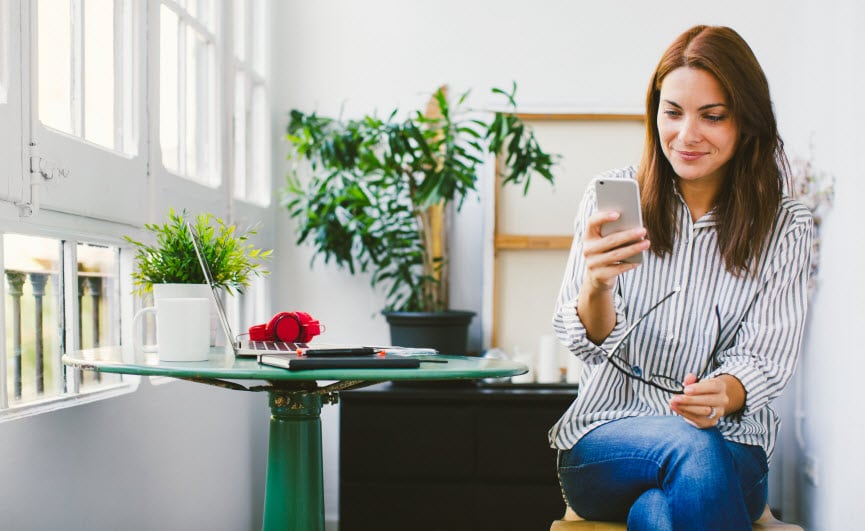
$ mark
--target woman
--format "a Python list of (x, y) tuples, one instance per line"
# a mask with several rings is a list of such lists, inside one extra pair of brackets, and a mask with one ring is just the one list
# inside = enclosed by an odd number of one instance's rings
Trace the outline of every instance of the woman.
[[(768, 403), (781, 393), (793, 373), (798, 356), (806, 308), (806, 287), (811, 245), (811, 218), (807, 208), (783, 195), (787, 165), (763, 71), (746, 42), (730, 28), (697, 26), (678, 37), (662, 56), (648, 88), (646, 140), (640, 167), (606, 173), (603, 177), (638, 180), (645, 227), (601, 236), (601, 226), (619, 217), (617, 213), (596, 211), (594, 189), (587, 189), (577, 221), (575, 238), (552, 324), (560, 340), (586, 364), (577, 398), (550, 432), (550, 443), (560, 451), (560, 477), (567, 502), (582, 518), (627, 521), (629, 529), (749, 529), (766, 504), (768, 464), (780, 422)], [(643, 252), (642, 265), (623, 261)]]

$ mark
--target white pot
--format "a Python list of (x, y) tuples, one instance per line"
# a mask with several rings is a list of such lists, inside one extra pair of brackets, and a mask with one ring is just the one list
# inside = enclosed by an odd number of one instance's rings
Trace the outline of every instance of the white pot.
[(225, 344), (224, 335), (221, 330), (217, 313), (213, 303), (213, 294), (211, 288), (206, 284), (162, 283), (164, 284), (153, 284), (153, 289), (154, 305), (159, 300), (163, 298), (206, 298), (211, 302), (210, 317), (210, 345), (214, 345), (221, 346)]
[(210, 300), (205, 298), (163, 297), (152, 306), (143, 308), (137, 312), (133, 320), (134, 330), (141, 330), (141, 319), (148, 314), (154, 314), (156, 326), (156, 344), (146, 345), (141, 338), (136, 335), (133, 339), (136, 349), (145, 352), (157, 352), (160, 360), (176, 362), (204, 361), (208, 359), (210, 348), (209, 326)]
[(211, 299), (211, 288), (206, 284), (191, 284), (168, 283), (164, 284), (153, 284), (154, 302), (164, 298), (204, 298)]

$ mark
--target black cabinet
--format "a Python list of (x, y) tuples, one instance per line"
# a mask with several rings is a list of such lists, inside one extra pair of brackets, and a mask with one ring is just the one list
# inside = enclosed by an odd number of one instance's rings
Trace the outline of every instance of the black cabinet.
[(547, 431), (575, 397), (575, 387), (567, 386), (439, 385), (434, 386), (382, 384), (341, 394), (340, 463), (340, 531), (420, 531), (547, 530), (554, 519), (560, 518), (564, 508), (555, 472), (555, 452), (547, 445)]

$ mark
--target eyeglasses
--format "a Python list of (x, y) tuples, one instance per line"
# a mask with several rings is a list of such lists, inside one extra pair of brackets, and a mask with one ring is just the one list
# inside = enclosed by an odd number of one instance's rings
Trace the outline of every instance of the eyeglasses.
[[(627, 341), (630, 335), (642, 321), (664, 302), (680, 291), (676, 289), (667, 294), (652, 306), (627, 328), (624, 335), (614, 346), (610, 352), (604, 351), (608, 360), (613, 367), (628, 377), (669, 393), (680, 394), (684, 393), (684, 384), (680, 381), (664, 375), (658, 374), (644, 375), (640, 367), (631, 365), (628, 361), (617, 355), (621, 348)], [(698, 380), (703, 379), (714, 364), (721, 344), (721, 320), (719, 307), (715, 306), (715, 311), (717, 322), (717, 334), (711, 355), (698, 376)]]

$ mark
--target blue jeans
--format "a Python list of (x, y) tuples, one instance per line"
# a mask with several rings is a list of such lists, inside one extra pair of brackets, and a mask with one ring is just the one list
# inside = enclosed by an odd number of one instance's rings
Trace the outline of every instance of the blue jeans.
[(750, 530), (752, 521), (759, 517), (767, 501), (767, 458), (763, 448), (726, 441), (716, 428), (698, 430), (677, 416), (648, 416), (622, 419), (610, 422), (589, 432), (570, 450), (561, 452), (559, 466), (560, 481), (569, 505), (581, 517), (592, 520), (627, 521), (629, 530)]

